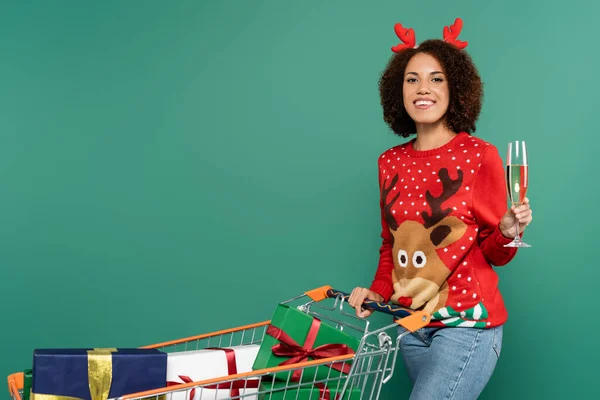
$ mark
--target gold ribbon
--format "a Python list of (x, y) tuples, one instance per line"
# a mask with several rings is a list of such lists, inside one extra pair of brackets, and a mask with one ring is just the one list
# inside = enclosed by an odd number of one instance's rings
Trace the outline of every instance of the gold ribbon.
[[(117, 352), (117, 348), (107, 348), (105, 349), (94, 349), (88, 351), (88, 377), (91, 400), (107, 400), (109, 395), (112, 381), (112, 353)], [(58, 395), (32, 393), (29, 400), (82, 400), (81, 398)]]
[(88, 378), (91, 397), (91, 400), (107, 400), (109, 395), (112, 381), (112, 353), (117, 352), (117, 348), (110, 348), (106, 349), (96, 349), (88, 351)]

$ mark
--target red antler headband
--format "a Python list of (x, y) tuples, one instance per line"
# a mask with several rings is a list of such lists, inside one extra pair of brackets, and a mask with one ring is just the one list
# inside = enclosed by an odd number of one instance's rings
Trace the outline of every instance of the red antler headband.
[[(397, 44), (391, 48), (393, 52), (398, 53), (406, 49), (413, 48), (417, 48), (416, 43), (414, 30), (411, 28), (404, 28), (401, 23), (396, 23), (394, 27), (395, 32), (398, 37), (403, 43)], [(443, 30), (443, 40), (459, 49), (464, 49), (469, 43), (465, 41), (461, 41), (457, 39), (463, 27), (463, 22), (461, 18), (456, 18), (455, 22), (450, 26), (445, 26)]]

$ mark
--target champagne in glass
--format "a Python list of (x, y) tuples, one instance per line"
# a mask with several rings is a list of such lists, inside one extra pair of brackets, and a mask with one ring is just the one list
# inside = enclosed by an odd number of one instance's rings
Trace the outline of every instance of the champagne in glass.
[[(522, 204), (526, 196), (528, 185), (528, 172), (527, 151), (525, 141), (509, 142), (506, 163), (506, 177), (508, 196), (512, 206), (518, 206)], [(504, 247), (532, 247), (521, 240), (519, 232), (519, 224), (517, 220), (516, 225), (516, 235), (513, 241)]]

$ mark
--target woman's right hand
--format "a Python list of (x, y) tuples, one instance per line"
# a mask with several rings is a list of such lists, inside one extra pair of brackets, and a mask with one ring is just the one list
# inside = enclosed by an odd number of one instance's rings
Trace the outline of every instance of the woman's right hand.
[(350, 306), (356, 309), (356, 313), (358, 317), (362, 318), (366, 318), (372, 314), (373, 310), (367, 309), (363, 309), (362, 305), (365, 299), (373, 300), (379, 302), (383, 302), (384, 298), (380, 295), (366, 288), (356, 287), (351, 293), (348, 302)]

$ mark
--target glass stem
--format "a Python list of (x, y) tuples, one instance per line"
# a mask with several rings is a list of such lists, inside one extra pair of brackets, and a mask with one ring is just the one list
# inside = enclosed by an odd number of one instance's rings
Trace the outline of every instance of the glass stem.
[(520, 241), (519, 224), (518, 220), (516, 220), (515, 223), (515, 232), (516, 230), (514, 241)]

